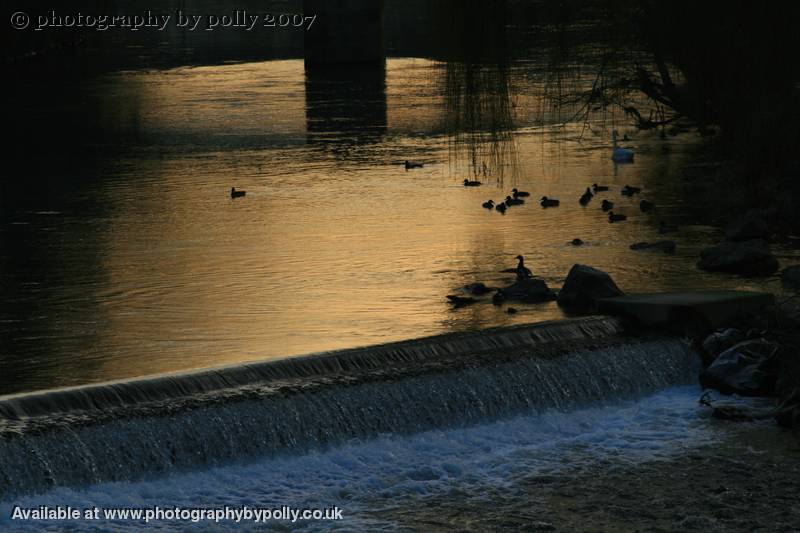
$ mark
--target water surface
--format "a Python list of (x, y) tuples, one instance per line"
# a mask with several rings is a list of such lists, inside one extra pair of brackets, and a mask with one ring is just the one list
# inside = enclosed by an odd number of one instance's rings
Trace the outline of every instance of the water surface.
[[(560, 318), (556, 304), (522, 305), (514, 316), (488, 303), (453, 311), (444, 298), (469, 282), (503, 285), (518, 253), (535, 273), (557, 289), (574, 262), (607, 270), (624, 290), (633, 292), (699, 288), (778, 289), (777, 280), (756, 281), (699, 272), (694, 265), (698, 252), (718, 235), (711, 227), (695, 224), (682, 185), (680, 168), (694, 160), (701, 141), (689, 134), (666, 138), (633, 132), (621, 117), (609, 113), (586, 124), (569, 122), (556, 110), (543, 111), (541, 64), (519, 60), (500, 73), (499, 113), (507, 112), (514, 129), (479, 138), (490, 143), (482, 148), (452, 131), (459, 72), (431, 59), (391, 58), (385, 68), (358, 73), (356, 84), (337, 72), (305, 72), (302, 59), (117, 72), (67, 82), (63, 100), (47, 103), (18, 100), (30, 130), (42, 135), (42, 154), (11, 180), (28, 188), (6, 199), (0, 219), (0, 333), (3, 361), (2, 394), (386, 342), (450, 331)], [(511, 209), (505, 216), (480, 208), (486, 199), (501, 200), (513, 187), (562, 199), (561, 208), (544, 210), (534, 203)], [(670, 256), (629, 251), (632, 242), (658, 239), (658, 220), (680, 223), (677, 254)], [(617, 167), (610, 160), (610, 128), (631, 133), (636, 163)], [(659, 203), (656, 214), (641, 214), (637, 201), (618, 195), (625, 183), (643, 187), (646, 197)], [(630, 218), (625, 223), (609, 225), (598, 203), (607, 196)], [(608, 185), (613, 189), (582, 208), (577, 199), (592, 182)], [(484, 186), (465, 189), (460, 181), (477, 173)], [(424, 168), (407, 171), (401, 163), (407, 159), (425, 162)], [(246, 198), (231, 200), (230, 186), (247, 190)], [(574, 237), (587, 241), (581, 248), (568, 245)]]

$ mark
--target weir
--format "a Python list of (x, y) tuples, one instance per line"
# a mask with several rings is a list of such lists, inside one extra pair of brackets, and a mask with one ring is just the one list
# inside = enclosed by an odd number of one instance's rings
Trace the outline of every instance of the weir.
[(469, 425), (535, 410), (567, 410), (585, 404), (641, 395), (676, 383), (689, 382), (695, 358), (685, 343), (675, 339), (624, 337), (620, 322), (610, 317), (575, 320), (443, 335), (399, 343), (186, 373), (0, 398), (0, 498), (43, 491), (55, 486), (77, 486), (107, 481), (121, 481), (278, 454), (295, 454), (357, 438), (370, 438), (384, 433), (407, 434), (431, 429)]

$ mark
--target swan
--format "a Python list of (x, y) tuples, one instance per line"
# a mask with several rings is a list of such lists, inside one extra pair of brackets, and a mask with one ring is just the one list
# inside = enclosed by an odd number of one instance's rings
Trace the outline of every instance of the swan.
[(246, 195), (246, 191), (239, 190), (238, 192), (235, 188), (236, 187), (232, 187), (230, 192), (231, 198), (236, 198), (243, 197)]
[(617, 144), (617, 139), (618, 135), (617, 130), (612, 130), (612, 136), (613, 150), (611, 159), (615, 162), (632, 162), (634, 158), (634, 152), (632, 149), (619, 147)]

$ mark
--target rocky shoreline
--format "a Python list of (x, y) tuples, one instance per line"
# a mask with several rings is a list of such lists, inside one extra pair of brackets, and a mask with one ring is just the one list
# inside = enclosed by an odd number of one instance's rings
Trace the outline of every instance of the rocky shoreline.
[(541, 530), (585, 532), (610, 531), (658, 531), (662, 532), (695, 531), (711, 532), (750, 531), (788, 532), (800, 530), (800, 507), (796, 502), (797, 481), (800, 477), (800, 442), (791, 434), (763, 423), (750, 423), (743, 426), (726, 426), (727, 437), (722, 441), (690, 450), (685, 456), (669, 461), (652, 461), (636, 465), (603, 465), (588, 471), (576, 471), (573, 476), (562, 476), (548, 480), (533, 479), (529, 486), (550, 512), (541, 521), (552, 526)]

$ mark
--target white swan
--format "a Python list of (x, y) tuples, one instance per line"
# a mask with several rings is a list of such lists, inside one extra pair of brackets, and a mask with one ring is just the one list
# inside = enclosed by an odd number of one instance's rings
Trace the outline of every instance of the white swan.
[(632, 162), (634, 158), (634, 151), (631, 149), (618, 147), (617, 142), (617, 138), (618, 134), (616, 130), (613, 130), (612, 133), (613, 151), (611, 159), (615, 162)]

